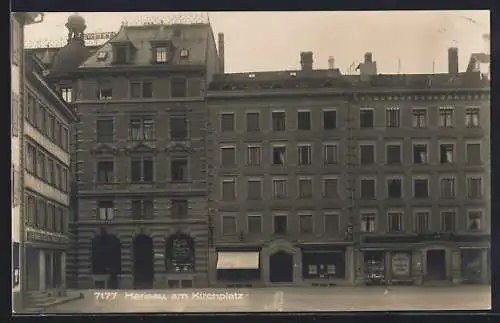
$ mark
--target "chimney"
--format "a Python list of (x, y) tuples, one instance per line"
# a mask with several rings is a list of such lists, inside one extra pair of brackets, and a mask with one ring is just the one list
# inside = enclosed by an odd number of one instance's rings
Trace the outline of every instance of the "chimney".
[(333, 70), (335, 68), (334, 65), (334, 57), (332, 56), (330, 56), (328, 60), (328, 69)]
[(366, 63), (370, 63), (374, 62), (372, 60), (372, 54), (371, 52), (367, 52), (366, 54), (365, 52), (364, 61)]
[(301, 69), (304, 71), (312, 71), (313, 69), (313, 53), (309, 51), (310, 52), (301, 52), (300, 57)]
[(458, 74), (459, 70), (458, 61), (458, 48), (454, 47), (448, 49), (448, 73), (453, 74)]
[(224, 33), (218, 33), (218, 55), (219, 67), (219, 71), (220, 73), (224, 73), (225, 71), (225, 66), (224, 45)]

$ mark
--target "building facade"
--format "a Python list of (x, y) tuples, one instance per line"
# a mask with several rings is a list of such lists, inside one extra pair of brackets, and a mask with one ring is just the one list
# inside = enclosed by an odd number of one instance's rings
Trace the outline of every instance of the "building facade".
[(205, 23), (195, 24), (123, 26), (115, 36), (98, 49), (90, 52), (83, 42), (85, 22), (81, 16), (71, 16), (68, 20), (69, 37), (68, 44), (58, 52), (51, 63), (50, 77), (68, 97), (79, 118), (73, 140), (74, 204), (74, 252), (68, 262), (68, 277), (79, 288), (107, 287), (112, 288), (152, 288), (206, 286), (208, 255), (206, 157), (206, 120), (208, 115), (204, 99), (206, 84), (218, 69), (218, 54), (210, 25)]
[(476, 73), (460, 73), (455, 69), (456, 51), (451, 50), (450, 73), (427, 75), (379, 75), (370, 52), (359, 67), (361, 75), (341, 75), (337, 69), (313, 70), (312, 53), (301, 53), (302, 70), (296, 71), (246, 73), (217, 75), (210, 86), (207, 98), (210, 113), (212, 161), (210, 200), (211, 227), (215, 241), (211, 248), (210, 277), (213, 285), (271, 285), (278, 282), (299, 285), (349, 285), (379, 282), (419, 284), (434, 283), (488, 282), (490, 269), (489, 252), (490, 227), (489, 170), (489, 82)]

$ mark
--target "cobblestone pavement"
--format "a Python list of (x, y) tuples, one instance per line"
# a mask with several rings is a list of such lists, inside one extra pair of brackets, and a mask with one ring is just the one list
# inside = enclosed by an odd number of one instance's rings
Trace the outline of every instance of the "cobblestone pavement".
[(491, 288), (487, 286), (461, 286), (457, 287), (436, 287), (432, 288), (412, 287), (391, 287), (387, 294), (384, 287), (356, 287), (310, 288), (291, 287), (281, 288), (227, 289), (142, 290), (98, 291), (89, 290), (84, 292), (85, 298), (50, 308), (45, 310), (45, 314), (56, 313), (122, 313), (145, 312), (287, 312), (314, 311), (377, 311), (400, 310), (488, 310), (491, 306)]

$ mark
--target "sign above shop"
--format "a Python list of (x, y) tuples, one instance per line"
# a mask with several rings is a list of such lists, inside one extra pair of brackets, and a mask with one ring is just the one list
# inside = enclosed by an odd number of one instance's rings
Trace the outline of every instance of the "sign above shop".
[(69, 239), (65, 236), (56, 235), (54, 234), (37, 231), (28, 231), (27, 234), (27, 241), (35, 242), (39, 242), (60, 243), (65, 243), (69, 242)]

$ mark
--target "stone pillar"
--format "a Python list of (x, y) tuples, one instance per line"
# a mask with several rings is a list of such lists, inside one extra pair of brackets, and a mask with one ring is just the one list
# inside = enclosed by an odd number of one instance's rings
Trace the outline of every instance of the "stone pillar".
[(488, 284), (490, 283), (490, 273), (491, 269), (488, 265), (488, 254), (491, 250), (486, 248), (481, 250), (481, 283)]
[(392, 283), (392, 254), (390, 251), (386, 251), (384, 252), (384, 256), (385, 264), (384, 262), (385, 272), (385, 278), (386, 282), (391, 283)]
[(421, 285), (423, 282), (423, 251), (417, 249), (412, 252), (412, 265), (411, 272), (413, 280), (414, 285)]
[(346, 282), (347, 280), (350, 285), (355, 285), (356, 273), (354, 248), (352, 246), (348, 246), (346, 249), (345, 256), (345, 270), (346, 276), (345, 275)]
[(295, 251), (293, 253), (293, 283), (297, 285), (301, 285), (303, 280), (302, 277), (302, 253), (300, 249), (294, 247)]
[(353, 266), (355, 281), (354, 279), (355, 285), (363, 285), (365, 280), (364, 256), (364, 255), (363, 251), (359, 250), (355, 250), (354, 253), (353, 262)]
[(45, 251), (41, 249), (39, 249), (39, 277), (40, 291), (46, 292), (45, 270)]
[(459, 249), (452, 249), (454, 250), (450, 250), (451, 254), (451, 280), (453, 284), (461, 284), (462, 280), (461, 273), (461, 253)]
[[(217, 253), (215, 248), (213, 247), (209, 247), (208, 252), (208, 284), (211, 288), (212, 287), (217, 285)], [(262, 273), (262, 269), (261, 267), (261, 271)]]
[(61, 288), (64, 292), (65, 291), (67, 287), (66, 268), (66, 264), (67, 256), (66, 252), (61, 252), (61, 271), (60, 269), (61, 277)]

